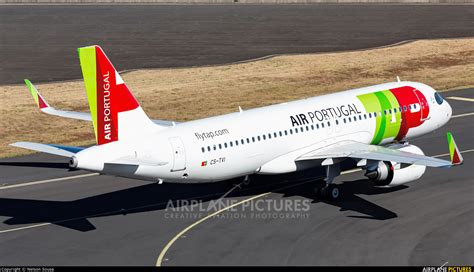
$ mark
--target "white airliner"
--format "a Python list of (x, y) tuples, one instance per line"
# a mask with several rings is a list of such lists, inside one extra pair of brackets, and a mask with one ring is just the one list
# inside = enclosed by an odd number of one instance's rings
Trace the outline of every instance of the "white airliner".
[(87, 148), (25, 142), (16, 142), (15, 146), (71, 158), (69, 167), (107, 174), (163, 182), (195, 183), (213, 182), (256, 174), (268, 175), (293, 172), (313, 167), (326, 167), (325, 185), (317, 185), (315, 189), (318, 197), (336, 200), (341, 192), (332, 180), (340, 174), (340, 162), (347, 159), (355, 160), (358, 166), (366, 171), (366, 176), (378, 186), (395, 186), (419, 179), (427, 167), (449, 167), (462, 163), (463, 159), (450, 132), (447, 137), (452, 161), (428, 157), (416, 146), (408, 144), (407, 140), (434, 131), (448, 122), (452, 113), (450, 105), (431, 87), (421, 83), (400, 81), (362, 88), (249, 110), (240, 109), (233, 113), (183, 123), (149, 119), (107, 57), (99, 46), (78, 48), (80, 61), (91, 113), (83, 113), (58, 110), (50, 106), (29, 81), (24, 80), (42, 112), (54, 115), (93, 122), (97, 145)]

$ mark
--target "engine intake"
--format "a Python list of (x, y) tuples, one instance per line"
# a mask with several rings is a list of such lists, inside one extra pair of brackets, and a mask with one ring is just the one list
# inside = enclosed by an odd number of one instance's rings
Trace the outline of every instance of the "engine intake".
[[(402, 164), (394, 162), (388, 161), (381, 161), (374, 166), (367, 168), (366, 176), (378, 186), (384, 186), (391, 187), (401, 185), (419, 179), (424, 173), (426, 169), (426, 166), (418, 165)], [(398, 150), (412, 153), (422, 155), (424, 155), (423, 151), (418, 147), (413, 145), (408, 145), (397, 148)]]

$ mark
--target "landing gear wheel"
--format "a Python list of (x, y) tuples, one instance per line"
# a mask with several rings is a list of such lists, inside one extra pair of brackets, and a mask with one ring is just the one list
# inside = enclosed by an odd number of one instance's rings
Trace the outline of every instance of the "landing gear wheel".
[(243, 181), (243, 185), (248, 186), (250, 183), (250, 177), (248, 176), (246, 176)]
[(327, 194), (326, 198), (334, 201), (340, 198), (341, 192), (338, 186), (334, 184), (331, 184), (327, 187), (326, 192), (327, 190)]
[(316, 186), (314, 187), (314, 191), (315, 193), (317, 198), (323, 200), (330, 200), (334, 201), (340, 198), (341, 192), (338, 186), (334, 184), (331, 184), (327, 186)]

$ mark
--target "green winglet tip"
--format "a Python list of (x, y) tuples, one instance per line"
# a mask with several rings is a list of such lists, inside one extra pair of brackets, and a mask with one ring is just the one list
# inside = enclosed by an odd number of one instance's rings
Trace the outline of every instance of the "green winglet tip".
[(39, 102), (38, 95), (37, 91), (33, 84), (32, 84), (30, 80), (26, 79), (24, 79), (25, 84), (27, 85), (28, 89), (29, 90), (37, 105), (39, 106)]

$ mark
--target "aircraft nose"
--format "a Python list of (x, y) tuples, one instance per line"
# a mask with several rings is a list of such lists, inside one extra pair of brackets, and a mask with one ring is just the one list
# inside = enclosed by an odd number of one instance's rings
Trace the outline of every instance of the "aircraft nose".
[(452, 114), (452, 109), (448, 102), (446, 101), (445, 100), (446, 107), (445, 105), (446, 109), (445, 112), (446, 110), (447, 120), (449, 120), (451, 118)]

